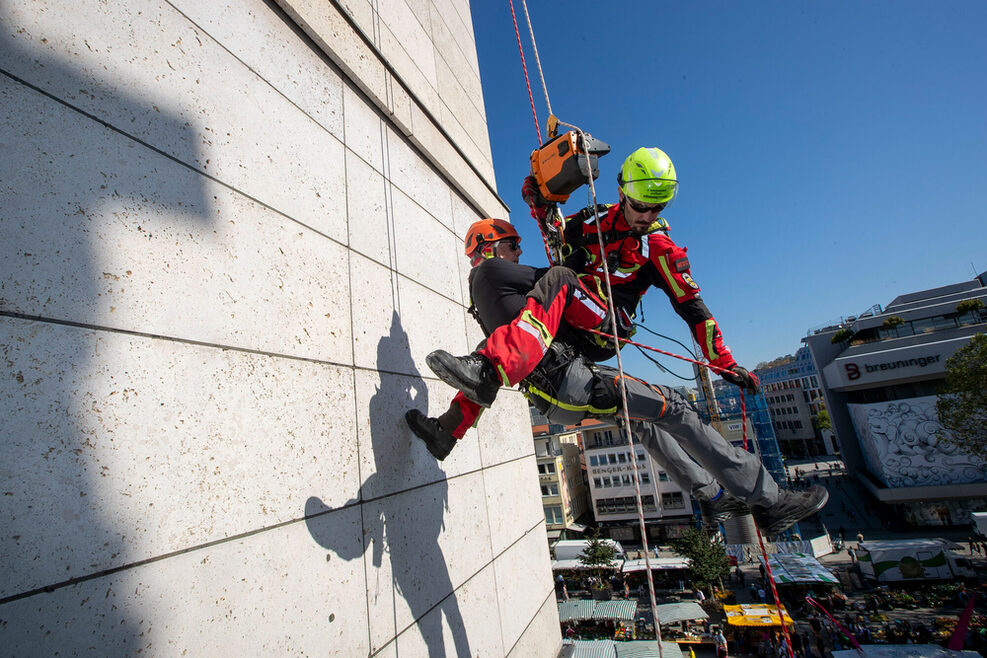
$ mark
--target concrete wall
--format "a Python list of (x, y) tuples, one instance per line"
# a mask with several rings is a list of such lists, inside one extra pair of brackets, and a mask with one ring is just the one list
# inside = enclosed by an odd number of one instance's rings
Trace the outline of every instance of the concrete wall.
[(13, 0), (0, 5), (0, 449), (0, 646), (11, 655), (131, 654), (554, 655), (560, 642), (527, 410), (518, 392), (506, 391), (449, 459), (438, 464), (405, 427), (402, 413), (412, 405), (441, 410), (453, 394), (424, 367), (424, 356), (438, 345), (461, 354), (480, 338), (466, 313), (461, 235), (475, 217), (507, 214), (495, 193), (468, 3), (437, 0), (377, 3), (151, 0), (56, 2)]

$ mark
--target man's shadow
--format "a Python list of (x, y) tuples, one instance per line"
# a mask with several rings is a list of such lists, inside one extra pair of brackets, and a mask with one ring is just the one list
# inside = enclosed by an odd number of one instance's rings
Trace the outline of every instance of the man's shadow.
[[(441, 620), (443, 614), (454, 640), (457, 656), (470, 656), (470, 647), (445, 558), (438, 541), (444, 526), (443, 518), (448, 499), (448, 484), (438, 462), (420, 446), (417, 456), (412, 455), (412, 442), (417, 442), (404, 421), (404, 412), (413, 407), (428, 409), (428, 391), (410, 356), (408, 339), (395, 310), (390, 333), (379, 340), (377, 364), (387, 363), (389, 369), (410, 375), (380, 374), (381, 382), (369, 403), (370, 428), (375, 470), (363, 483), (357, 496), (344, 505), (361, 504), (365, 540), (359, 553), (351, 549), (353, 543), (327, 533), (325, 524), (313, 523), (314, 518), (331, 511), (320, 499), (313, 497), (306, 502), (305, 514), (309, 530), (318, 544), (346, 560), (357, 559), (370, 550), (375, 570), (384, 566), (384, 554), (388, 556), (391, 575), (390, 587), (379, 583), (368, 570), (368, 593), (372, 615), (377, 597), (401, 595), (409, 607), (431, 656), (446, 656)], [(391, 495), (396, 484), (410, 480), (432, 484)], [(395, 610), (390, 636), (405, 630), (397, 626)], [(384, 623), (385, 619), (371, 619), (371, 626)]]

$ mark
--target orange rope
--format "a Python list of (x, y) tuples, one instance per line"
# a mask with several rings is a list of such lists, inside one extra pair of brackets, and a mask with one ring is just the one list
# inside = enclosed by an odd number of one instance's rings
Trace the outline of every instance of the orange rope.
[(513, 0), (509, 0), (510, 7), (520, 54), (524, 77), (526, 83), (539, 145), (542, 145), (542, 139), (531, 87), (523, 49), (518, 27)]

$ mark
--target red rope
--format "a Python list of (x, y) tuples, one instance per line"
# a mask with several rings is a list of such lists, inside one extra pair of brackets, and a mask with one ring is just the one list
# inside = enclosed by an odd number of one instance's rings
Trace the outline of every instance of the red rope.
[(755, 523), (755, 527), (766, 570), (766, 575), (778, 612), (784, 638), (786, 642), (789, 658), (794, 658), (794, 652), (792, 646), (791, 638), (784, 618), (784, 612), (773, 577), (762, 535), (759, 529)]
[(513, 22), (518, 43), (522, 66), (526, 83), (538, 140), (538, 144), (541, 145), (542, 141), (541, 133), (534, 102), (523, 49), (518, 27), (513, 0), (509, 0)]

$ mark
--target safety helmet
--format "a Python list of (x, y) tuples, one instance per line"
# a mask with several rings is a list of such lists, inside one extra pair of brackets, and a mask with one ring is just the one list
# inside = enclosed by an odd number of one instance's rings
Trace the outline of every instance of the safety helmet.
[(678, 183), (674, 166), (669, 157), (662, 150), (652, 147), (642, 147), (630, 154), (624, 162), (618, 175), (618, 184), (625, 196), (640, 202), (650, 204), (661, 204), (665, 208), (677, 195)]
[[(465, 239), (465, 254), (472, 259), (481, 249), (485, 245), (490, 245), (504, 239), (515, 238), (519, 244), (521, 239), (513, 225), (503, 219), (487, 218), (475, 222), (468, 228)], [(492, 250), (489, 255), (483, 254), (487, 258), (493, 257)]]

